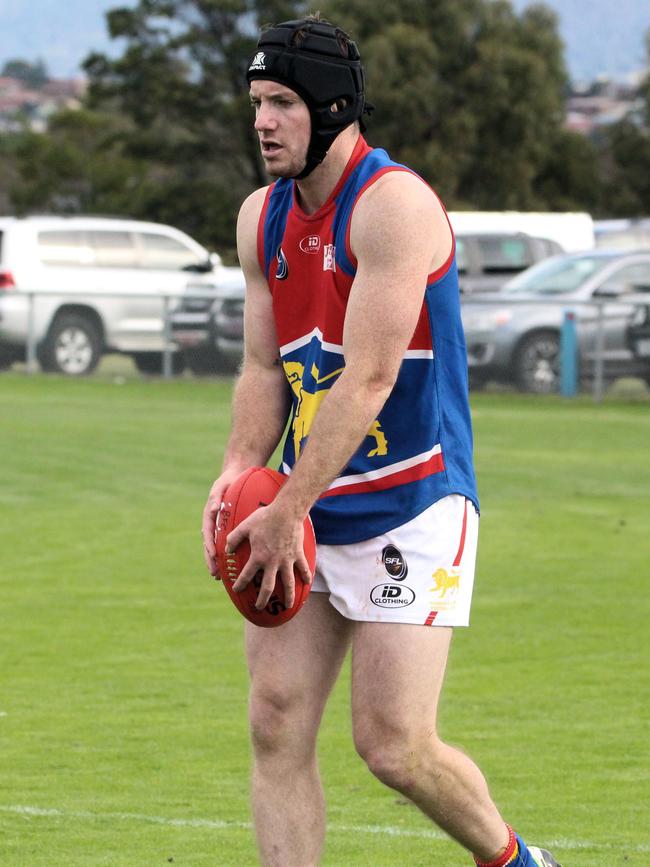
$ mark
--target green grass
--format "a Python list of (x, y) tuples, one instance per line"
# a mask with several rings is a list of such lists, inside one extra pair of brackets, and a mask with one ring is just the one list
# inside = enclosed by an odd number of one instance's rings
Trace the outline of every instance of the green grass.
[[(248, 825), (246, 691), (241, 622), (222, 590), (203, 569), (199, 531), (202, 503), (219, 466), (229, 422), (230, 382), (144, 380), (106, 375), (82, 381), (9, 373), (0, 378), (0, 453), (2, 457), (0, 507), (0, 864), (10, 867), (58, 867), (62, 865), (255, 865), (256, 855)], [(444, 737), (466, 749), (480, 764), (506, 817), (530, 840), (551, 843), (565, 866), (650, 864), (648, 820), (649, 722), (650, 402), (616, 398), (596, 407), (587, 397), (571, 402), (506, 394), (479, 394), (473, 400), (483, 515), (472, 629), (457, 632), (442, 703), (441, 722)], [(371, 778), (351, 747), (346, 671), (328, 706), (320, 741), (322, 768), (329, 805), (328, 867), (367, 865), (468, 865), (468, 858), (411, 807)]]

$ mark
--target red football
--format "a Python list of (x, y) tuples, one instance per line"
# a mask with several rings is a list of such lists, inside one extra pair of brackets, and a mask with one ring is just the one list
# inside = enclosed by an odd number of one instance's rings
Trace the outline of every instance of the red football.
[[(255, 606), (261, 581), (261, 572), (240, 592), (233, 591), (232, 587), (250, 556), (250, 544), (246, 538), (233, 553), (226, 554), (226, 541), (228, 534), (257, 508), (267, 505), (274, 499), (287, 477), (270, 468), (252, 467), (245, 471), (226, 489), (216, 523), (215, 540), (218, 574), (232, 601), (246, 619), (259, 626), (274, 627), (281, 625), (296, 615), (307, 599), (311, 585), (305, 584), (296, 571), (295, 578), (295, 603), (290, 609), (285, 605), (283, 588), (280, 580), (276, 580), (275, 589), (265, 609), (257, 610)], [(304, 553), (313, 576), (316, 560), (316, 543), (311, 519), (307, 517), (304, 523)]]

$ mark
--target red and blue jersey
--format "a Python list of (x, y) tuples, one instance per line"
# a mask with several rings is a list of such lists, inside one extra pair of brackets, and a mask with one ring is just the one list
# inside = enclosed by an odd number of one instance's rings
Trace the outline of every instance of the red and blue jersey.
[[(374, 537), (409, 521), (439, 499), (453, 493), (463, 494), (478, 506), (472, 454), (472, 434), (468, 398), (466, 349), (462, 325), (455, 253), (454, 249), (443, 266), (428, 276), (420, 316), (391, 394), (350, 462), (317, 501), (311, 512), (318, 542), (326, 544), (347, 544)], [(328, 201), (315, 214), (304, 214), (295, 197), (295, 181), (281, 178), (269, 188), (260, 218), (258, 233), (258, 256), (270, 288), (281, 359), (293, 398), (291, 423), (284, 446), (282, 471), (289, 474), (306, 442), (317, 410), (344, 367), (343, 332), (347, 301), (356, 271), (356, 261), (349, 242), (351, 215), (359, 196), (385, 172), (411, 170), (390, 160), (385, 151), (370, 148), (361, 136), (344, 172)]]

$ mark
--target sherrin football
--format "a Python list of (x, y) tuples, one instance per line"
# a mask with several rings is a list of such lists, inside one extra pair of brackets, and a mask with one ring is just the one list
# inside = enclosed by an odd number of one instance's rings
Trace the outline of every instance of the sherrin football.
[[(235, 592), (232, 587), (250, 557), (250, 544), (246, 538), (233, 553), (226, 553), (226, 541), (228, 534), (255, 510), (271, 503), (286, 480), (286, 476), (270, 468), (252, 467), (243, 472), (225, 491), (216, 524), (215, 540), (218, 574), (232, 601), (246, 619), (258, 626), (267, 627), (276, 627), (285, 623), (296, 615), (307, 600), (311, 585), (305, 584), (299, 574), (295, 571), (295, 602), (290, 608), (285, 605), (282, 582), (277, 578), (275, 588), (265, 608), (257, 611), (255, 604), (262, 579), (261, 572), (240, 592)], [(316, 560), (316, 543), (311, 519), (307, 517), (304, 523), (304, 553), (313, 576)]]

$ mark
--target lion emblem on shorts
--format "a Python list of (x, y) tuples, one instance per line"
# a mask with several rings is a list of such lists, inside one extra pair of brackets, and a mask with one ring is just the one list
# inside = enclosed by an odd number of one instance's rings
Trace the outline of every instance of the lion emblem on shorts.
[(460, 574), (450, 574), (444, 568), (439, 568), (432, 574), (435, 582), (432, 592), (439, 593), (441, 598), (444, 598), (448, 590), (457, 591), (459, 588)]

